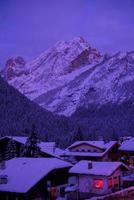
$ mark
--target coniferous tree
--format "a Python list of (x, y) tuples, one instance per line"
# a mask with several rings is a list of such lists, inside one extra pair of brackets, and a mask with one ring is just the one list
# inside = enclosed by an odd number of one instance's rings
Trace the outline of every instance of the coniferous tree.
[(1, 152), (0, 155), (0, 168), (1, 170), (5, 169), (6, 165), (5, 160), (4, 161), (3, 156)]
[(40, 149), (38, 145), (39, 141), (38, 140), (36, 128), (34, 124), (33, 123), (32, 128), (31, 135), (29, 136), (27, 140), (25, 145), (24, 146), (22, 154), (23, 157), (40, 157)]
[(78, 127), (76, 131), (74, 131), (72, 138), (72, 143), (78, 141), (83, 141), (84, 140), (82, 131), (80, 127)]
[(10, 138), (7, 145), (5, 155), (5, 160), (8, 160), (12, 158), (17, 157), (17, 150), (15, 141), (11, 138)]
[(0, 164), (3, 160), (2, 153), (0, 151)]
[(46, 142), (50, 141), (48, 139), (48, 134), (45, 134), (45, 142)]

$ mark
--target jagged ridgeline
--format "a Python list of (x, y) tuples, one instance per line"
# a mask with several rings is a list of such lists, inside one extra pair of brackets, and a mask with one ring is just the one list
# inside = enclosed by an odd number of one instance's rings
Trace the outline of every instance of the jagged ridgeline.
[(76, 38), (70, 41), (62, 41), (55, 44), (54, 46), (47, 50), (31, 62), (25, 62), (23, 58), (19, 57), (13, 58), (8, 60), (4, 69), (3, 70), (2, 75), (8, 82), (31, 100), (32, 100), (47, 110), (60, 115), (70, 116), (81, 107), (87, 108), (93, 104), (99, 105), (103, 107), (106, 104), (121, 104), (126, 101), (134, 99), (133, 87), (134, 83), (134, 52), (126, 52), (122, 53), (120, 52), (113, 54), (102, 54), (96, 49), (90, 46), (90, 44), (80, 37), (81, 38)]
[[(89, 43), (82, 38), (76, 38), (68, 42), (62, 41), (57, 43), (51, 48), (47, 50), (31, 62), (26, 62), (21, 56), (7, 60), (6, 65), (1, 74), (6, 81), (22, 93), (22, 95), (1, 80), (3, 85), (0, 89), (1, 91), (1, 113), (1, 133), (6, 134), (16, 134), (27, 133), (32, 123), (36, 123), (39, 134), (43, 136), (46, 135), (46, 138), (54, 140), (63, 145), (65, 145), (73, 140), (79, 126), (81, 128), (84, 139), (95, 139), (99, 136), (105, 135), (106, 139), (115, 138), (119, 135), (134, 135), (134, 125), (133, 121), (134, 115), (134, 52), (129, 52), (123, 53), (119, 52), (111, 55), (106, 54), (102, 54), (95, 49), (91, 47)], [(7, 88), (5, 91), (4, 86), (5, 84)], [(5, 93), (7, 89), (9, 93)], [(37, 104), (30, 101), (31, 100), (37, 103)], [(26, 99), (23, 95), (27, 96)], [(38, 103), (41, 107), (37, 106)], [(51, 113), (45, 110), (51, 111)]]

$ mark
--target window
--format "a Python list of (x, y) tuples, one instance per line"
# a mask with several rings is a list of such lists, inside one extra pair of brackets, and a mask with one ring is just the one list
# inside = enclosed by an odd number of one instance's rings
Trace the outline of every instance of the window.
[(118, 177), (114, 177), (113, 180), (114, 186), (117, 187), (118, 187), (119, 183), (119, 181)]
[(85, 152), (84, 148), (83, 150), (82, 148), (82, 152)]
[(52, 197), (56, 197), (57, 193), (57, 191), (56, 187), (51, 187), (51, 195)]
[(109, 178), (108, 181), (108, 188), (112, 188), (112, 178)]
[(93, 182), (93, 187), (96, 189), (102, 189), (103, 187), (103, 180), (101, 179), (94, 179)]

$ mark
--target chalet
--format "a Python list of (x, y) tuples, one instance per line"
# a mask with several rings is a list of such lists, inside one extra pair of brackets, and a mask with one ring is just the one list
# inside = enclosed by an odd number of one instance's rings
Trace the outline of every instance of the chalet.
[(64, 194), (64, 189), (67, 183), (68, 177), (68, 171), (71, 166), (71, 164), (56, 158), (15, 158), (8, 160), (5, 164), (5, 168), (2, 167), (0, 170), (0, 199), (5, 200), (31, 200), (37, 199), (44, 200), (48, 198), (49, 197), (51, 197), (51, 199), (56, 199), (58, 195), (59, 196), (63, 196)]
[[(27, 138), (28, 137), (18, 136), (6, 136), (1, 138), (0, 139), (0, 152), (3, 156), (5, 154), (7, 146), (10, 140), (13, 140), (16, 146), (17, 152), (17, 156), (19, 156), (22, 148), (26, 142)], [(64, 151), (61, 149), (56, 147), (56, 146), (55, 142), (41, 142), (40, 141), (39, 146), (41, 150), (41, 156), (44, 157), (53, 157), (60, 158), (60, 155), (63, 154)]]
[(104, 141), (78, 141), (74, 143), (66, 149), (61, 157), (64, 157), (64, 159), (73, 162), (71, 163), (75, 163), (81, 160), (85, 160), (100, 161), (113, 161), (117, 160), (118, 156), (118, 143), (115, 141), (111, 141), (107, 143), (104, 143)]
[(121, 160), (126, 164), (127, 164), (132, 167), (134, 167), (134, 137), (131, 138), (122, 142), (121, 146), (119, 148), (119, 152)]
[(69, 179), (68, 180), (68, 186), (65, 191), (66, 191), (67, 195), (67, 199), (75, 199), (88, 198), (93, 196), (106, 194), (119, 190), (123, 183), (122, 180), (122, 175), (124, 171), (128, 171), (128, 167), (120, 162), (99, 162), (83, 160), (84, 161), (80, 161), (72, 167), (69, 171), (71, 175)]

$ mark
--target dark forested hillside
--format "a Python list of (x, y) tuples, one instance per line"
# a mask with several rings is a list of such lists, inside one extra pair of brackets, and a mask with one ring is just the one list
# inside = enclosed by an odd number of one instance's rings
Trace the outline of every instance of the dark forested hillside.
[(55, 116), (50, 112), (47, 111), (28, 99), (11, 86), (0, 77), (0, 135), (24, 135), (28, 134), (31, 128), (32, 123), (36, 124), (39, 135), (45, 138), (46, 137), (50, 140), (54, 140), (59, 141), (60, 144), (65, 138), (65, 136), (69, 129), (67, 119), (64, 117)]
[(77, 123), (79, 124), (85, 134), (85, 137), (93, 139), (95, 139), (99, 136), (103, 136), (108, 139), (112, 138), (115, 139), (119, 137), (119, 136), (128, 135), (134, 136), (134, 104), (133, 100), (131, 101), (127, 101), (123, 102), (120, 104), (106, 104), (100, 107), (94, 104), (91, 105), (87, 108), (80, 108), (71, 116), (71, 120), (74, 124)]
[(88, 108), (79, 108), (72, 116), (68, 118), (61, 116), (54, 115), (50, 112), (47, 111), (28, 99), (11, 86), (6, 83), (1, 77), (0, 80), (0, 135), (28, 135), (31, 129), (33, 123), (36, 125), (38, 132), (41, 137), (45, 139), (46, 138), (50, 141), (55, 141), (62, 147), (67, 146), (73, 140), (71, 139), (75, 140), (74, 136), (80, 126), (83, 135), (83, 139), (96, 139), (100, 136), (104, 136), (107, 140), (111, 138), (115, 139), (119, 136), (126, 135), (134, 135), (134, 106), (133, 101), (127, 101), (120, 104), (106, 104), (103, 106), (99, 107), (94, 104), (89, 106)]

